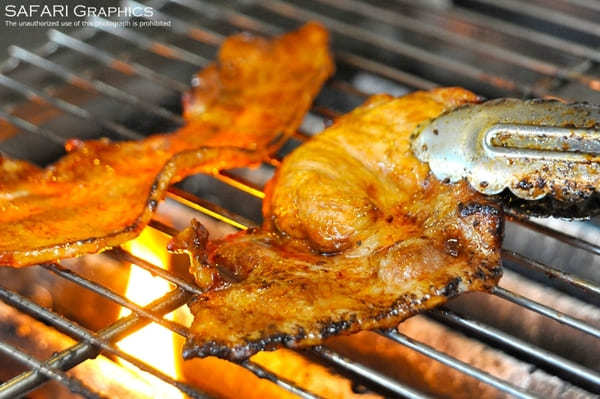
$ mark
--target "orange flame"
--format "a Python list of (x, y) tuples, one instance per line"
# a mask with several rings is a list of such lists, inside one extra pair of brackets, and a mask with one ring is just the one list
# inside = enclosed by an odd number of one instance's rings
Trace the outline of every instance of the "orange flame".
[[(175, 344), (181, 343), (181, 338), (162, 326), (153, 323), (125, 338), (118, 343), (119, 348), (153, 366), (173, 378), (178, 378)], [(154, 277), (147, 271), (135, 265), (132, 265), (128, 285), (125, 296), (137, 304), (143, 306), (160, 297), (172, 289), (167, 281), (159, 277)], [(163, 268), (168, 264), (168, 255), (165, 249), (169, 238), (151, 228), (146, 228), (138, 238), (123, 245), (126, 250), (136, 256)], [(144, 372), (127, 362), (121, 360), (121, 363), (151, 385), (156, 397), (165, 398), (183, 398), (184, 396), (178, 389), (149, 374)], [(130, 309), (122, 308), (120, 315), (125, 316), (131, 313)], [(173, 313), (165, 317), (172, 320)]]

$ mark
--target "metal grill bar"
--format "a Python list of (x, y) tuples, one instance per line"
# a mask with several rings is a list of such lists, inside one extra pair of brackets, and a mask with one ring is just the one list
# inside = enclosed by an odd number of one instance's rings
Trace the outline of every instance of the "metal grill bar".
[(175, 236), (178, 232), (176, 229), (161, 222), (156, 220), (151, 220), (149, 224), (148, 225), (153, 228), (161, 232), (170, 237)]
[(87, 398), (94, 399), (99, 399), (103, 397), (93, 392), (80, 381), (76, 378), (70, 377), (63, 372), (55, 368), (44, 365), (32, 357), (12, 346), (1, 341), (0, 342), (0, 352), (1, 352), (9, 356), (34, 369), (34, 371), (63, 384), (70, 390)]
[(33, 88), (9, 77), (5, 75), (0, 75), (0, 84), (17, 92), (31, 99), (43, 101), (65, 112), (83, 119), (88, 119), (118, 134), (119, 136), (131, 139), (138, 139), (144, 136), (114, 122), (99, 118), (92, 114), (88, 111), (76, 105), (56, 97), (51, 96), (39, 90)]
[(40, 136), (45, 138), (54, 143), (63, 146), (67, 141), (51, 130), (42, 128), (31, 123), (21, 118), (15, 116), (4, 111), (0, 110), (0, 118), (4, 119), (13, 125), (19, 128), (29, 132)]
[(263, 368), (254, 362), (250, 361), (245, 361), (241, 365), (253, 373), (260, 378), (266, 379), (294, 394), (302, 398), (309, 399), (318, 399), (319, 397), (300, 388), (294, 384), (287, 380), (274, 374)]
[(369, 380), (387, 388), (393, 392), (406, 398), (417, 399), (423, 399), (431, 397), (426, 395), (404, 385), (359, 363), (355, 362), (348, 358), (339, 354), (324, 346), (315, 346), (308, 351), (326, 360), (355, 373), (362, 376), (367, 375), (369, 376)]
[(492, 293), (497, 296), (543, 315), (553, 320), (584, 332), (600, 339), (600, 329), (594, 327), (586, 323), (572, 317), (564, 313), (548, 307), (538, 302), (532, 300), (503, 288), (497, 286), (492, 289)]
[(133, 43), (139, 47), (161, 56), (176, 59), (200, 67), (206, 66), (210, 61), (203, 57), (176, 46), (155, 41), (148, 38), (136, 32), (116, 26), (111, 26), (110, 21), (94, 15), (90, 21), (95, 24), (96, 28), (113, 35), (118, 38), (126, 40)]
[(154, 276), (158, 276), (184, 289), (188, 292), (196, 295), (200, 295), (204, 292), (196, 286), (172, 274), (168, 271), (149, 262), (130, 253), (119, 247), (109, 250), (111, 251), (104, 252), (105, 255), (122, 262), (132, 263), (150, 272)]
[(509, 213), (506, 218), (512, 222), (513, 222), (523, 226), (531, 230), (556, 239), (567, 244), (594, 254), (596, 255), (600, 255), (600, 246), (557, 230), (545, 226), (527, 219)]
[(123, 73), (130, 75), (135, 74), (162, 85), (177, 92), (182, 93), (189, 89), (187, 85), (155, 72), (153, 70), (135, 62), (125, 62), (114, 57), (108, 53), (81, 40), (71, 35), (53, 29), (48, 32), (49, 39), (54, 42), (60, 45), (81, 53), (102, 63), (106, 66)]
[(536, 360), (536, 361), (550, 366), (562, 372), (584, 381), (595, 387), (596, 390), (600, 390), (600, 375), (593, 371), (543, 349), (535, 346), (493, 327), (477, 321), (462, 316), (443, 307), (428, 312), (435, 318), (443, 321), (449, 324), (454, 324), (474, 333), (478, 336), (489, 340), (499, 347), (503, 346)]
[[(600, 50), (571, 41), (568, 41), (554, 36), (518, 25), (507, 21), (471, 11), (457, 5), (455, 5), (451, 10), (444, 10), (444, 15), (448, 15), (469, 23), (469, 24), (482, 26), (493, 29), (508, 35), (533, 42), (539, 45), (544, 46), (558, 50), (567, 54), (571, 54), (578, 57), (588, 58), (600, 63)], [(411, 6), (426, 7), (428, 12), (436, 11), (432, 8), (427, 6), (426, 2), (415, 3), (408, 0), (395, 0), (396, 2)]]
[(184, 337), (188, 336), (186, 328), (180, 324), (164, 319), (159, 315), (138, 305), (124, 297), (105, 287), (92, 281), (87, 279), (72, 271), (63, 267), (57, 263), (53, 264), (46, 264), (40, 265), (48, 270), (91, 291), (111, 300), (116, 303), (131, 310), (144, 317)]
[[(97, 346), (86, 342), (81, 342), (53, 356), (44, 363), (45, 366), (66, 370), (72, 368), (87, 359), (95, 357), (98, 353)], [(9, 399), (21, 396), (37, 388), (46, 381), (47, 377), (32, 370), (24, 373), (0, 385), (0, 399)], [(135, 314), (122, 318), (107, 328), (97, 333), (100, 338), (107, 341), (117, 341), (145, 326), (150, 321)], [(147, 311), (155, 313), (166, 314), (184, 305), (190, 299), (190, 295), (179, 289), (170, 292), (145, 307)]]
[[(208, 215), (214, 218), (239, 229), (245, 229), (249, 227), (255, 227), (255, 223), (241, 216), (228, 211), (223, 208), (213, 204), (176, 187), (169, 187), (167, 194), (168, 197), (192, 209)], [(256, 189), (252, 188), (252, 190), (244, 191), (252, 195), (259, 191), (262, 195), (256, 198), (264, 198), (264, 193)], [(244, 184), (238, 181), (233, 187), (237, 188)], [(230, 178), (230, 180), (224, 180), (227, 182), (236, 180)]]
[(407, 336), (396, 331), (381, 331), (380, 334), (396, 342), (408, 347), (440, 362), (458, 370), (463, 373), (478, 379), (507, 393), (515, 397), (526, 399), (532, 399), (537, 397), (511, 384), (509, 384), (487, 373), (481, 371), (459, 360), (445, 354), (427, 345), (414, 340)]
[(320, 20), (333, 31), (346, 36), (354, 40), (369, 43), (394, 53), (416, 59), (439, 68), (444, 68), (454, 73), (472, 78), (502, 89), (523, 94), (534, 93), (539, 96), (544, 95), (523, 82), (518, 84), (510, 79), (493, 75), (481, 69), (454, 59), (444, 57), (408, 44), (377, 35), (365, 29), (342, 22), (298, 7), (289, 3), (277, 0), (256, 0), (256, 3), (267, 9), (289, 18), (303, 22), (310, 20)]
[[(257, 188), (251, 185), (246, 182), (243, 182), (238, 179), (233, 178), (229, 175), (227, 171), (222, 171), (217, 173), (214, 177), (222, 182), (234, 187), (251, 195), (258, 198), (263, 199), (265, 194)], [(298, 131), (293, 137), (297, 137)]]
[(448, 29), (444, 25), (440, 26), (412, 19), (392, 10), (380, 8), (365, 2), (353, 0), (315, 0), (320, 3), (329, 5), (336, 8), (357, 13), (364, 17), (372, 18), (392, 26), (408, 29), (420, 34), (432, 36), (479, 53), (488, 55), (500, 60), (553, 77), (580, 81), (582, 83), (588, 85), (594, 80), (592, 77), (569, 71), (557, 65), (504, 48), (464, 35), (455, 33)]
[(584, 32), (594, 35), (600, 36), (600, 26), (596, 23), (572, 16), (567, 14), (554, 12), (552, 9), (545, 8), (526, 2), (520, 2), (513, 0), (504, 0), (500, 2), (492, 0), (473, 0), (475, 1), (514, 12), (518, 14), (524, 14), (535, 18), (553, 22), (560, 25), (565, 26), (577, 31)]
[(598, 11), (600, 11), (600, 4), (587, 0), (563, 0), (564, 2), (586, 8)]
[(503, 250), (502, 255), (503, 259), (510, 261), (526, 268), (532, 270), (542, 273), (551, 278), (554, 278), (580, 290), (585, 294), (600, 295), (600, 286), (591, 281), (583, 279), (571, 274), (563, 272), (562, 271), (539, 262), (535, 261), (513, 251)]
[(56, 75), (62, 78), (69, 83), (89, 91), (94, 91), (146, 110), (158, 116), (162, 117), (180, 125), (186, 121), (183, 118), (166, 109), (144, 101), (140, 98), (99, 80), (88, 80), (76, 74), (65, 67), (17, 46), (11, 46), (9, 49), (9, 54), (21, 60), (29, 63)]
[(119, 349), (115, 346), (83, 327), (59, 315), (40, 306), (26, 298), (21, 296), (0, 286), (0, 298), (5, 302), (36, 318), (49, 324), (72, 337), (94, 345), (109, 353), (113, 354), (134, 365), (140, 369), (151, 374), (176, 387), (181, 391), (193, 398), (205, 398), (206, 396), (198, 391), (193, 387), (187, 384), (175, 380), (154, 367)]
[[(225, 39), (225, 36), (217, 32), (196, 26), (177, 18), (163, 13), (155, 7), (154, 6), (152, 16), (147, 18), (154, 19), (167, 18), (172, 22), (173, 28), (173, 32), (183, 35), (202, 42), (211, 44), (216, 46)], [(124, 6), (133, 7), (151, 7), (151, 3), (143, 4), (133, 0), (123, 0)]]

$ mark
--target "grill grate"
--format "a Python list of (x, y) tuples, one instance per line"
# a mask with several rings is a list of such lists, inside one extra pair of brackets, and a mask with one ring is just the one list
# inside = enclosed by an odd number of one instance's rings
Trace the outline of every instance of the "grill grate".
[[(4, 102), (16, 94), (45, 103), (80, 121), (82, 137), (105, 135), (119, 139), (138, 138), (150, 130), (183, 123), (174, 103), (188, 87), (177, 78), (190, 76), (194, 70), (206, 65), (219, 42), (229, 34), (241, 29), (267, 34), (277, 34), (309, 19), (321, 20), (333, 33), (339, 72), (324, 90), (309, 115), (318, 127), (307, 126), (291, 140), (297, 145), (323, 126), (323, 121), (347, 111), (368, 96), (372, 86), (360, 84), (364, 76), (399, 92), (457, 83), (486, 96), (557, 96), (600, 103), (600, 83), (595, 62), (600, 61), (600, 24), (594, 23), (588, 14), (600, 16), (597, 4), (583, 0), (537, 0), (527, 4), (515, 1), (495, 2), (488, 0), (411, 2), (404, 0), (369, 3), (337, 0), (290, 1), (260, 0), (235, 2), (235, 7), (216, 2), (189, 0), (144, 2), (155, 9), (154, 17), (172, 21), (172, 33), (141, 31), (117, 27), (98, 17), (92, 20), (97, 26), (70, 34), (49, 30), (49, 42), (36, 52), (13, 46), (10, 51), (12, 59), (3, 67), (0, 84), (9, 90)], [(176, 381), (154, 367), (118, 349), (113, 343), (153, 321), (186, 338), (189, 332), (186, 327), (162, 316), (186, 304), (199, 290), (180, 277), (118, 248), (105, 253), (111, 258), (136, 265), (172, 283), (175, 289), (143, 308), (119, 294), (59, 264), (42, 265), (46, 270), (131, 310), (133, 314), (96, 333), (1, 286), (0, 300), (80, 341), (76, 345), (41, 362), (6, 343), (0, 342), (0, 351), (32, 369), (0, 385), (0, 398), (18, 397), (33, 390), (52, 378), (85, 397), (99, 397), (82, 382), (63, 373), (102, 351), (124, 359), (195, 398), (207, 396), (184, 382)], [(600, 373), (454, 310), (443, 308), (428, 312), (428, 316), (496, 347), (502, 348), (594, 393), (600, 392)], [(0, 117), (22, 131), (0, 143), (0, 148), (4, 153), (45, 164), (61, 154), (47, 149), (49, 144), (63, 144), (65, 139), (58, 125), (31, 122), (8, 106), (0, 112)], [(538, 395), (396, 331), (382, 331), (378, 334), (434, 359), (513, 396), (525, 399)], [(312, 357), (397, 395), (414, 399), (428, 395), (325, 346), (308, 349)], [(591, 278), (564, 271), (506, 249), (503, 257), (515, 271), (546, 274), (555, 282), (569, 286), (571, 294), (599, 305), (600, 285)], [(172, 186), (167, 198), (241, 230), (253, 224), (258, 210), (223, 206), (197, 197), (187, 191)], [(491, 294), (600, 339), (600, 328), (500, 286)], [(87, 107), (65, 99), (46, 88), (38, 89), (20, 74), (24, 68), (37, 68), (63, 85), (67, 83), (102, 100)], [(509, 222), (599, 256), (600, 245), (535, 222), (509, 215)], [(306, 399), (317, 396), (249, 360), (240, 364), (254, 374)], [(248, 183), (238, 170), (216, 175), (218, 181), (258, 200), (264, 197), (259, 185)], [(161, 88), (149, 95), (129, 94), (136, 89), (98, 77), (105, 69), (147, 87), (149, 81)], [(103, 38), (129, 50), (132, 45), (139, 58), (125, 59), (102, 47)], [(168, 235), (176, 234), (175, 229), (154, 219), (150, 225)], [(90, 60), (98, 64), (92, 74), (74, 67)], [(136, 111), (125, 116), (114, 111), (116, 104), (126, 104)], [(21, 143), (36, 144), (30, 138), (37, 138), (41, 151), (22, 147)], [(281, 154), (264, 168), (270, 172), (279, 162)], [(149, 118), (147, 125), (134, 125), (142, 116)], [(66, 52), (72, 59), (70, 65), (61, 58)], [(124, 5), (136, 6), (141, 3), (125, 0)], [(89, 129), (89, 122), (97, 123), (97, 130)], [(569, 12), (559, 12), (569, 3)]]

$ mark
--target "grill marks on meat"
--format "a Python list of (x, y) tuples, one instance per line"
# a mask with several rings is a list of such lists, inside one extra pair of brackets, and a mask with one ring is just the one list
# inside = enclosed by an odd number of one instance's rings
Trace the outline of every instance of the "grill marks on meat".
[(263, 211), (265, 222), (261, 229), (251, 229), (217, 241), (206, 243), (206, 233), (196, 223), (174, 240), (171, 247), (187, 250), (192, 256), (192, 270), (199, 285), (209, 290), (189, 305), (195, 317), (184, 355), (188, 357), (212, 355), (240, 361), (258, 351), (282, 346), (297, 347), (317, 344), (329, 336), (367, 329), (394, 327), (402, 320), (419, 311), (433, 307), (462, 292), (491, 289), (500, 277), (500, 250), (503, 222), (501, 210), (483, 196), (470, 189), (467, 183), (444, 184), (431, 175), (427, 166), (419, 162), (410, 151), (409, 136), (417, 124), (462, 104), (477, 101), (475, 95), (458, 87), (415, 93), (399, 98), (381, 95), (374, 97), (288, 156), (267, 188)]
[(140, 141), (112, 142), (105, 140), (83, 142), (72, 140), (67, 146), (68, 154), (45, 170), (23, 161), (0, 158), (0, 265), (22, 266), (100, 251), (134, 238), (147, 223), (169, 184), (193, 173), (214, 173), (221, 169), (245, 166), (260, 162), (295, 132), (323, 83), (333, 72), (334, 66), (328, 47), (328, 33), (319, 25), (310, 23), (299, 30), (271, 40), (244, 34), (230, 37), (222, 44), (217, 62), (199, 73), (195, 78), (196, 85), (184, 99), (186, 125), (172, 134), (155, 135)]

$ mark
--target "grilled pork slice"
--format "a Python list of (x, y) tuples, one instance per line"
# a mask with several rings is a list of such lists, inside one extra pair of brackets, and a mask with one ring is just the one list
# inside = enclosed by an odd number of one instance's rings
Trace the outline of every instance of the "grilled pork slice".
[(310, 23), (299, 30), (271, 40), (243, 34), (228, 38), (223, 44), (216, 63), (196, 75), (196, 85), (184, 100), (186, 125), (172, 134), (155, 135), (141, 141), (111, 142), (104, 140), (84, 142), (70, 141), (66, 148), (70, 153), (45, 170), (22, 161), (0, 158), (0, 266), (22, 266), (100, 251), (135, 237), (147, 223), (169, 184), (193, 173), (211, 173), (226, 168), (239, 167), (260, 162), (296, 130), (323, 83), (333, 72), (334, 66), (328, 47), (328, 33), (319, 25)]
[(287, 157), (267, 188), (263, 211), (264, 227), (239, 233), (219, 241), (209, 242), (203, 228), (196, 222), (170, 244), (171, 249), (188, 251), (192, 256), (192, 270), (199, 284), (208, 291), (189, 305), (195, 317), (184, 355), (188, 357), (212, 355), (240, 361), (260, 350), (281, 346), (296, 347), (317, 344), (332, 335), (368, 329), (392, 327), (414, 313), (441, 304), (461, 292), (488, 290), (496, 284), (501, 275), (500, 248), (503, 224), (501, 209), (470, 188), (468, 183), (444, 184), (431, 175), (428, 167), (412, 156), (408, 137), (417, 124), (462, 104), (478, 100), (473, 94), (458, 87), (415, 93), (399, 98), (382, 95), (375, 96)]

